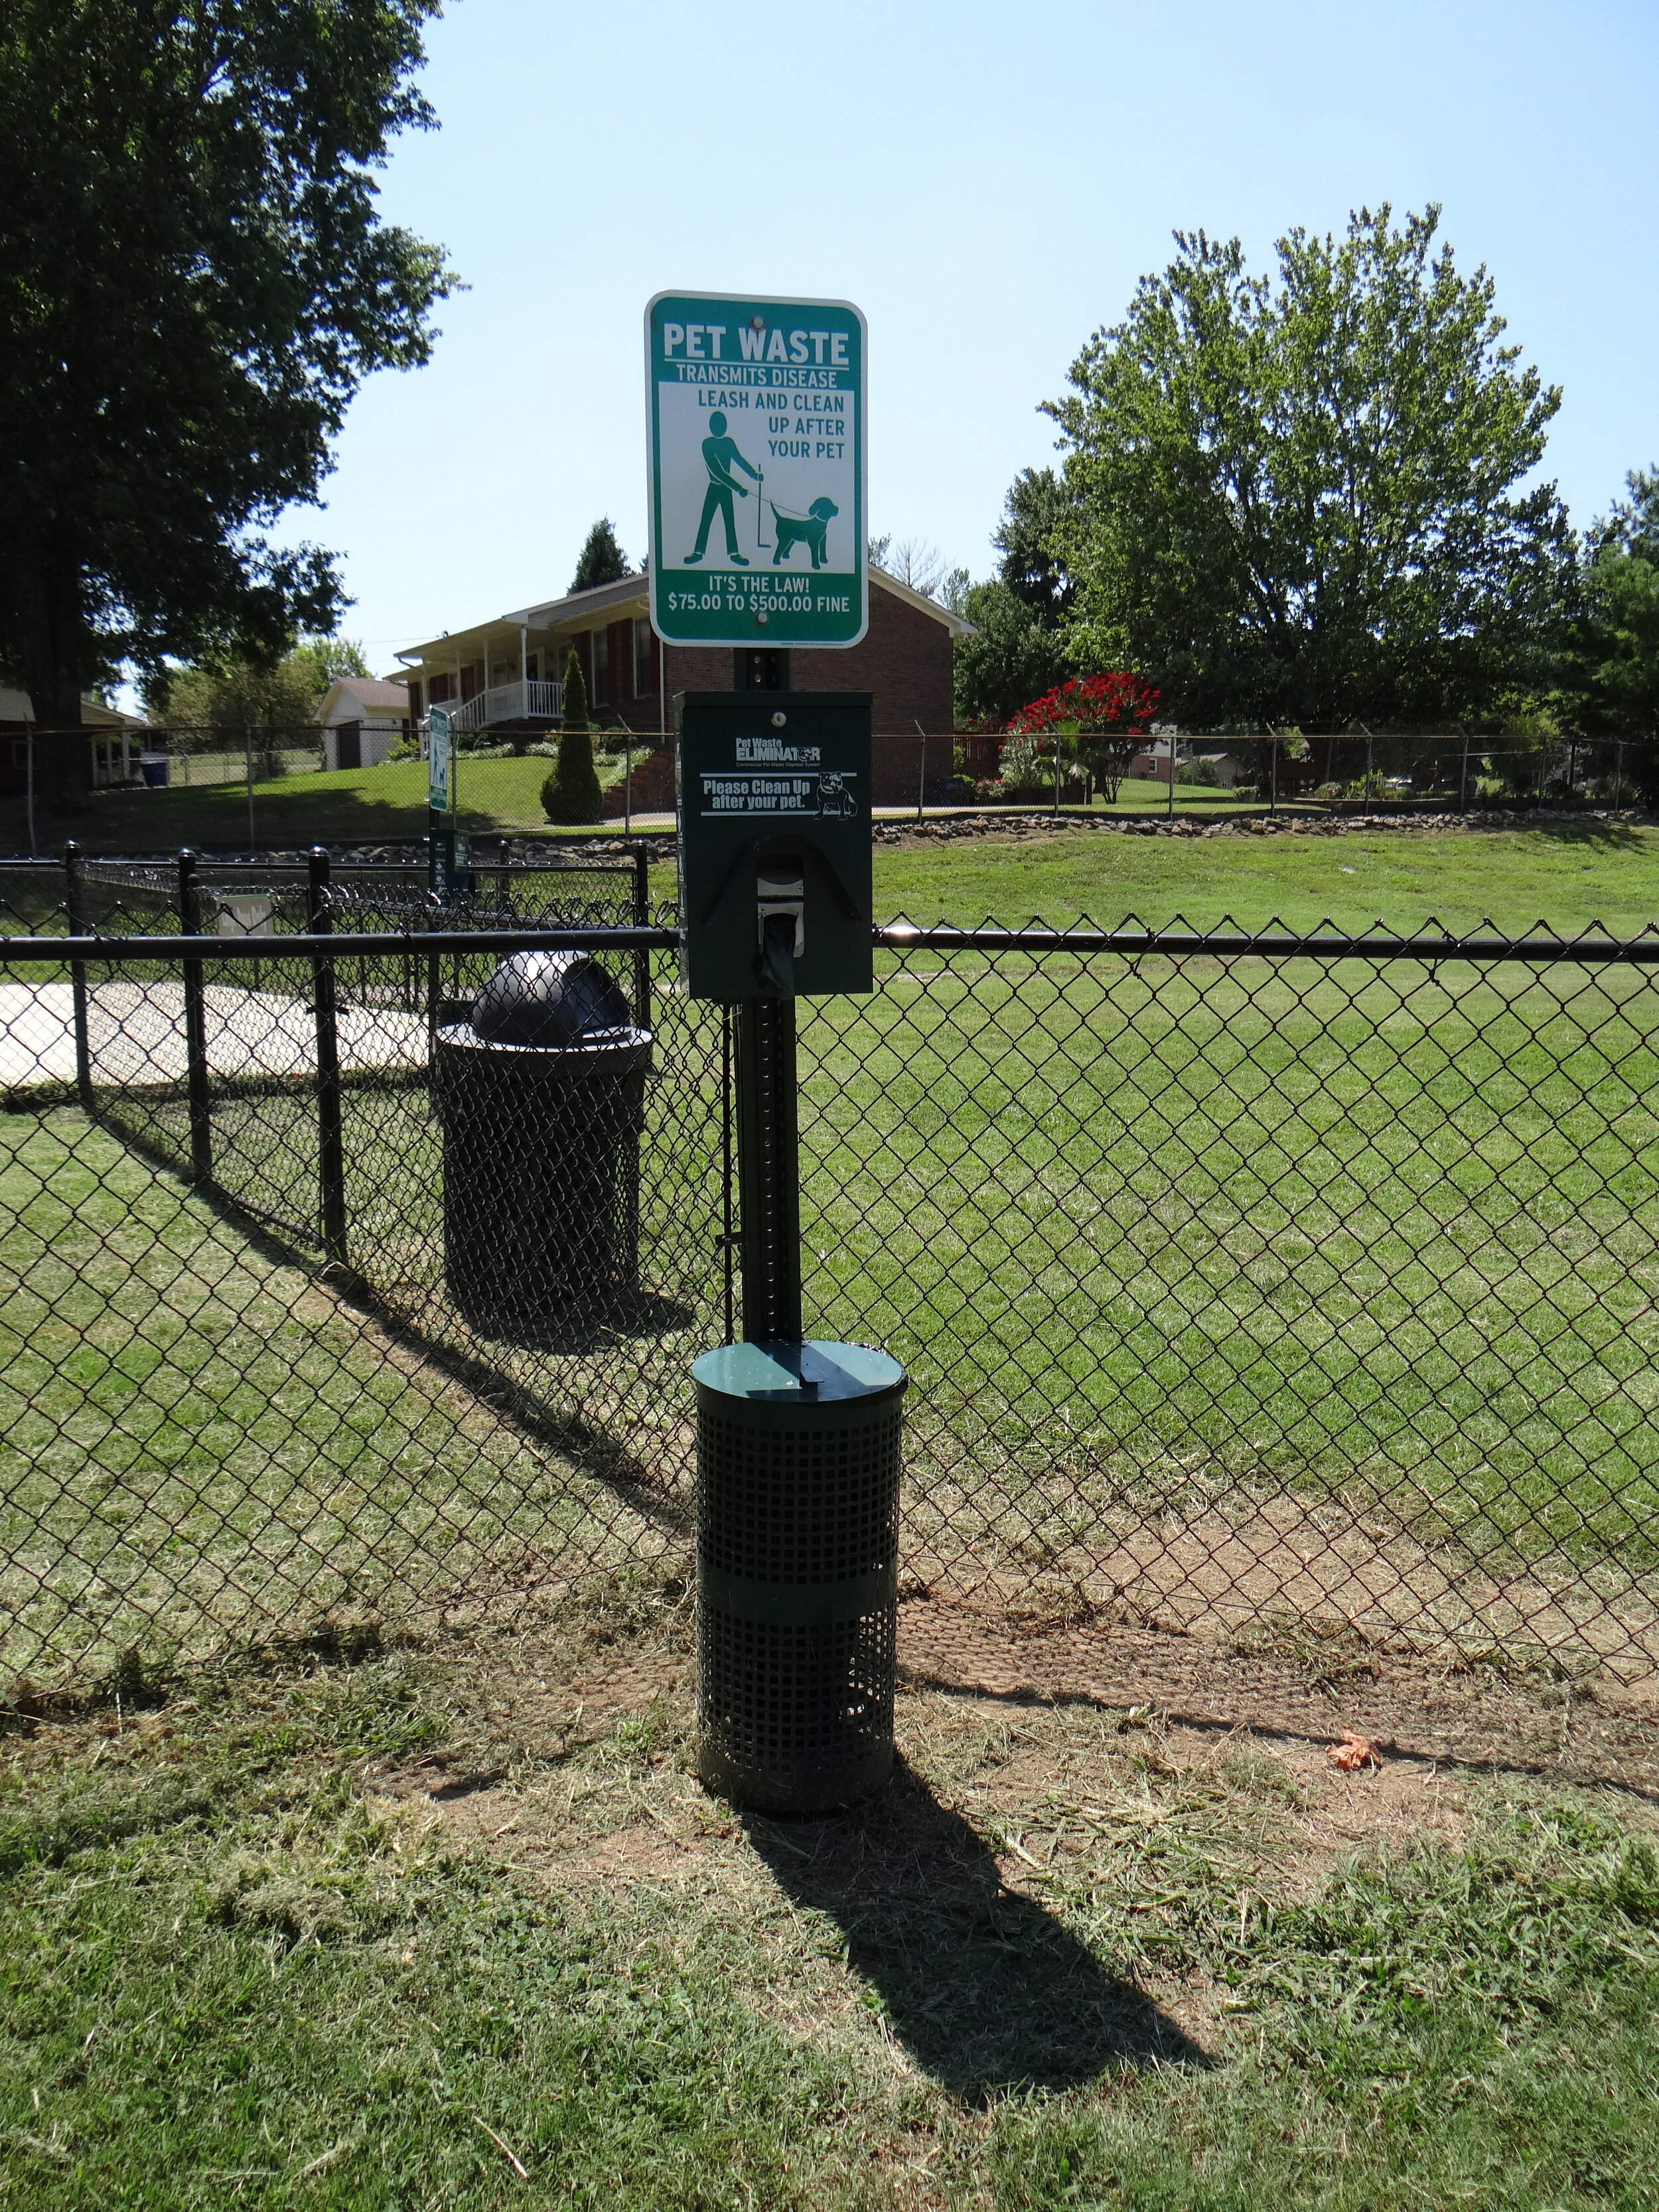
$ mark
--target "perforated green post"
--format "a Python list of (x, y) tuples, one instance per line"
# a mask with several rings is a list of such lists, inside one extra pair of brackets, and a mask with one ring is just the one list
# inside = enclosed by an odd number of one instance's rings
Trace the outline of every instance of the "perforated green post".
[(902, 1407), (907, 1376), (896, 1361), (868, 1347), (812, 1341), (725, 1346), (694, 1363), (698, 1411), (699, 1773), (709, 1788), (755, 1809), (806, 1813), (842, 1805), (878, 1788), (891, 1771)]

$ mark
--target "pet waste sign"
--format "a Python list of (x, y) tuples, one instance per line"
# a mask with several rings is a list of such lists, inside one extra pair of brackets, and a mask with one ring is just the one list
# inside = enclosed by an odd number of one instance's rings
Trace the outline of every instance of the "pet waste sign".
[(848, 302), (665, 293), (651, 301), (646, 319), (650, 466), (650, 566), (652, 624), (665, 642), (701, 646), (846, 647), (860, 641), (867, 628), (866, 460), (866, 322)]

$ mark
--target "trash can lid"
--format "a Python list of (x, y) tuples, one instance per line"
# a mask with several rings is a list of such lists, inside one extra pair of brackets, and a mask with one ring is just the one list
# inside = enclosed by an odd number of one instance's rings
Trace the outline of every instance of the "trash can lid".
[(471, 1022), (476, 1036), (487, 1042), (540, 1048), (574, 1043), (601, 1031), (627, 1029), (632, 1012), (625, 995), (599, 963), (583, 951), (526, 951), (513, 955), (495, 971), (477, 994)]
[(692, 1374), (698, 1384), (726, 1395), (762, 1401), (809, 1403), (863, 1398), (896, 1389), (906, 1382), (905, 1370), (887, 1354), (867, 1346), (812, 1340), (796, 1342), (741, 1343), (721, 1346), (702, 1355), (693, 1363)]

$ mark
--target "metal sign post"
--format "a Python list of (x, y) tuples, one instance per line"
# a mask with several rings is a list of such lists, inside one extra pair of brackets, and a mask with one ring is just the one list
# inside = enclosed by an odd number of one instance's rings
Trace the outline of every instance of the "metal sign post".
[(651, 301), (646, 316), (652, 625), (667, 643), (754, 648), (846, 647), (860, 641), (868, 625), (865, 416), (866, 330), (860, 311), (847, 302), (665, 292)]
[(843, 1803), (879, 1785), (891, 1770), (898, 1490), (905, 1371), (883, 1352), (804, 1336), (800, 1273), (795, 999), (872, 989), (870, 695), (757, 692), (683, 695), (678, 702), (679, 859), (688, 993), (737, 1006), (737, 1107), (744, 1341), (705, 1354), (693, 1364), (698, 1401), (699, 1771), (711, 1788), (760, 1809), (806, 1811)]

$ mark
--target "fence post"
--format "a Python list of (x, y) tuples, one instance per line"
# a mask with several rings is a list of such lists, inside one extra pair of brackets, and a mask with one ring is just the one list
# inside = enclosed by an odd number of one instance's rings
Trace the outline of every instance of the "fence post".
[[(649, 865), (649, 845), (642, 841), (634, 846), (633, 919), (635, 927), (647, 927), (650, 922)], [(635, 954), (635, 1023), (641, 1028), (651, 1027), (650, 950), (641, 947)]]
[[(85, 963), (74, 961), (70, 967), (77, 1097), (83, 1111), (91, 1112), (92, 1091), (88, 1000)], [(65, 914), (70, 934), (76, 937), (88, 934), (84, 904), (81, 848), (71, 839), (64, 847)]]
[[(188, 959), (182, 963), (191, 1178), (198, 1186), (206, 1186), (212, 1178), (212, 1142), (207, 1050), (204, 969), (202, 961)], [(179, 902), (181, 935), (201, 935), (197, 854), (186, 847), (178, 855)]]
[[(316, 1046), (319, 1158), (322, 1241), (329, 1260), (344, 1266), (348, 1258), (343, 1145), (334, 962), (327, 955), (318, 955), (313, 960)], [(330, 857), (326, 849), (318, 845), (308, 851), (307, 925), (313, 935), (331, 935), (333, 927), (329, 896)]]

